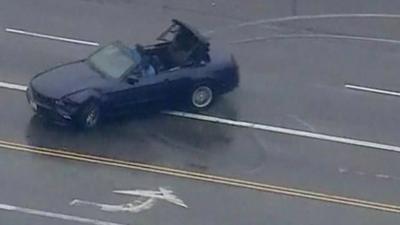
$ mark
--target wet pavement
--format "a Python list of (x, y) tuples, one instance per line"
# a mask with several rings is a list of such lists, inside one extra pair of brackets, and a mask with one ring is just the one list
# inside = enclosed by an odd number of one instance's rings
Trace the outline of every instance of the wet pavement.
[[(260, 25), (238, 27), (242, 22), (293, 16), (292, 1), (212, 1), (206, 2), (169, 0), (135, 1), (52, 1), (42, 0), (38, 2), (2, 0), (0, 4), (0, 81), (25, 85), (33, 75), (51, 66), (83, 58), (96, 48), (74, 44), (7, 33), (3, 29), (12, 28), (94, 42), (102, 44), (118, 39), (131, 43), (150, 43), (168, 25), (171, 18), (179, 18), (193, 24), (204, 32), (209, 31), (214, 45), (221, 45), (234, 53), (241, 68), (241, 85), (237, 90), (221, 98), (204, 114), (241, 121), (245, 121), (399, 146), (400, 140), (398, 124), (399, 98), (345, 89), (347, 83), (400, 91), (398, 78), (400, 45), (391, 43), (345, 39), (316, 38), (275, 38), (257, 42), (251, 38), (303, 34), (329, 34), (391, 39), (400, 39), (396, 26), (400, 18), (386, 18), (384, 13), (398, 13), (400, 6), (394, 0), (377, 5), (374, 1), (363, 2), (361, 9), (355, 1), (347, 1), (345, 5), (299, 0), (295, 13), (300, 14), (377, 13), (382, 15), (372, 18), (346, 18), (292, 19)], [(400, 204), (398, 188), (400, 181), (399, 153), (369, 148), (293, 136), (175, 117), (154, 113), (147, 115), (134, 115), (108, 121), (96, 130), (85, 132), (66, 126), (58, 126), (33, 116), (22, 92), (0, 88), (0, 140), (64, 150), (66, 151), (205, 173), (316, 192), (396, 205)], [(126, 224), (360, 224), (396, 224), (398, 214), (377, 211), (185, 179), (31, 154), (1, 149), (0, 154), (0, 203)], [(169, 186), (190, 206), (186, 210), (160, 201), (150, 210), (136, 214), (103, 212), (99, 210), (73, 207), (67, 204), (74, 198), (106, 203), (120, 203), (126, 199), (111, 193), (115, 189), (156, 189), (160, 186)], [(0, 223), (12, 224), (59, 224), (64, 221), (0, 210)], [(241, 40), (251, 40), (246, 43), (233, 43)]]
[[(82, 217), (123, 224), (248, 224), (299, 224), (299, 220), (303, 224), (335, 224), (340, 223), (365, 224), (371, 222), (371, 224), (394, 224), (399, 219), (398, 215), (332, 204), (328, 204), (300, 199), (242, 189), (191, 181), (128, 170), (71, 161), (56, 160), (41, 156), (4, 151), (1, 158), (1, 164), (8, 168), (1, 171), (1, 177), (8, 177), (8, 182), (1, 182), (0, 186), (2, 191), (0, 194), (3, 204), (49, 211), (53, 213), (60, 213)], [(119, 212), (105, 212), (89, 206), (71, 206), (70, 202), (75, 199), (112, 204), (120, 204), (135, 200), (135, 197), (129, 197), (113, 194), (112, 190), (125, 189), (136, 189), (155, 190), (160, 186), (174, 190), (175, 194), (187, 204), (189, 208), (183, 208), (162, 200), (157, 201), (151, 209), (135, 214)], [(23, 214), (5, 213), (0, 211), (0, 220), (3, 224), (14, 223), (25, 224), (28, 220), (30, 224), (76, 224), (68, 221), (56, 220)]]

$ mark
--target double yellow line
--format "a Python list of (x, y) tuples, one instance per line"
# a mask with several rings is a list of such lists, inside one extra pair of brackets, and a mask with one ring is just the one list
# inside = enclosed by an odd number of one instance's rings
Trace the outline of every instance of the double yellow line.
[(351, 198), (308, 191), (297, 189), (265, 184), (261, 183), (213, 175), (202, 173), (180, 170), (159, 166), (141, 163), (125, 161), (102, 157), (82, 154), (55, 149), (33, 146), (0, 140), (0, 147), (5, 149), (26, 152), (79, 161), (130, 169), (159, 174), (167, 175), (201, 181), (226, 185), (231, 186), (284, 195), (309, 199), (326, 202), (346, 205), (395, 213), (400, 213), (400, 206), (374, 202)]

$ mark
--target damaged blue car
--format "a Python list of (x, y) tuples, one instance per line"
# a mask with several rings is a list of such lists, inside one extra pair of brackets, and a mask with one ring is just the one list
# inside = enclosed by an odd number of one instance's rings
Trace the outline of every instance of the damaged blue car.
[(36, 113), (49, 117), (70, 121), (84, 128), (94, 128), (104, 116), (117, 113), (117, 111), (131, 109), (143, 104), (158, 102), (184, 102), (190, 108), (194, 110), (203, 110), (210, 106), (217, 96), (233, 90), (239, 83), (239, 72), (237, 63), (232, 55), (212, 49), (208, 40), (195, 29), (187, 24), (177, 20), (172, 20), (172, 25), (160, 35), (156, 44), (144, 46), (139, 44), (129, 47), (118, 41), (102, 47), (85, 59), (61, 65), (47, 70), (34, 76), (28, 85), (27, 96), (28, 102)]

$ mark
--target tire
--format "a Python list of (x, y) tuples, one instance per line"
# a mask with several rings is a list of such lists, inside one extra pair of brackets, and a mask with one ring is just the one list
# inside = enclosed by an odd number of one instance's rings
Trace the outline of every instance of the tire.
[(197, 111), (206, 109), (210, 107), (214, 101), (215, 96), (214, 95), (214, 90), (211, 84), (207, 83), (203, 84), (201, 84), (194, 87), (190, 93), (189, 104), (191, 108), (192, 109)]
[(100, 122), (101, 116), (100, 107), (94, 102), (92, 102), (90, 103), (82, 109), (78, 116), (77, 121), (77, 123), (80, 128), (87, 129), (92, 129), (98, 126), (99, 122)]

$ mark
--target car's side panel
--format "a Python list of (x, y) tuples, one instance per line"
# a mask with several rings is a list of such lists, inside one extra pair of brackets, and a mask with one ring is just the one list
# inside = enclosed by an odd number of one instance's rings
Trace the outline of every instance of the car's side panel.
[(107, 107), (113, 110), (123, 110), (134, 107), (139, 104), (147, 103), (149, 102), (161, 100), (164, 96), (166, 85), (161, 78), (155, 77), (140, 77), (136, 83), (130, 84), (126, 81), (121, 81), (109, 90), (107, 94), (106, 101)]
[(135, 90), (133, 94), (135, 94), (134, 101), (131, 103), (136, 104), (146, 103), (150, 102), (159, 101), (165, 98), (166, 98), (165, 93), (165, 92), (167, 88), (167, 83), (165, 79), (159, 76), (155, 75), (146, 75), (148, 76), (141, 77), (138, 82), (133, 85), (133, 87)]
[(167, 84), (166, 94), (169, 100), (170, 99), (176, 99), (185, 96), (185, 95), (193, 84), (193, 77), (192, 75), (198, 71), (191, 68), (180, 68), (174, 71), (167, 71), (164, 73), (158, 75), (164, 77), (165, 81)]

